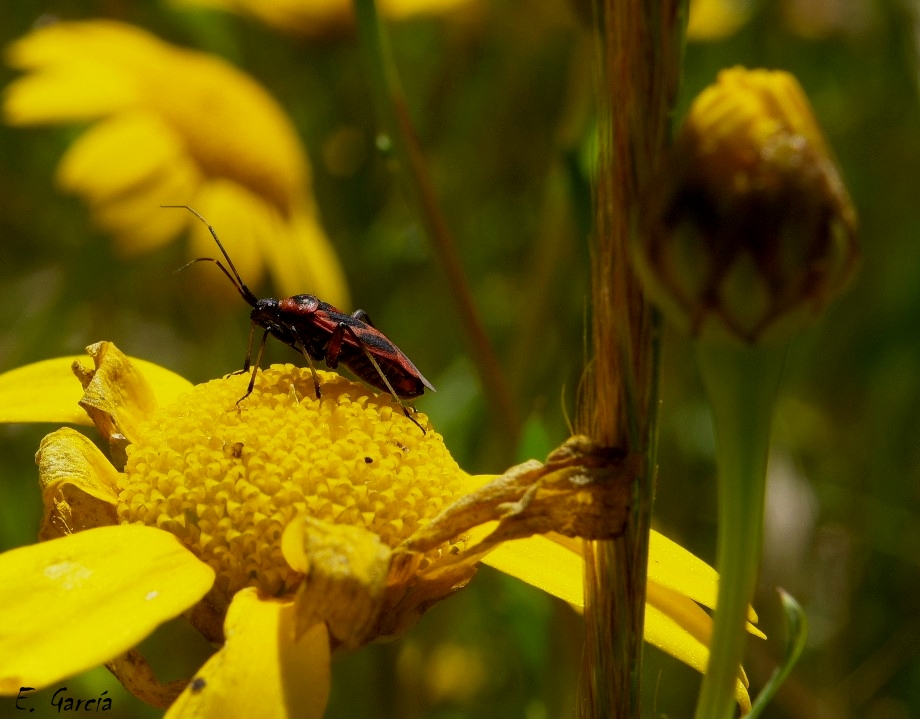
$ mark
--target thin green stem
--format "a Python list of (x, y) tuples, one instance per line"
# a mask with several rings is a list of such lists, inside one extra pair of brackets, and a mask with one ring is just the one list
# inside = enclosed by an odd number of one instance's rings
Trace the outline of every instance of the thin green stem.
[(510, 389), (477, 310), (454, 239), (441, 210), (399, 81), (398, 75), (387, 36), (379, 18), (374, 0), (354, 0), (359, 37), (367, 56), (372, 88), (381, 123), (392, 142), (409, 195), (413, 198), (426, 232), (446, 275), (461, 323), (465, 330), (471, 353), (486, 395), (498, 418), (508, 447), (516, 447), (520, 429), (520, 422)]
[(729, 719), (734, 716), (736, 687), (746, 639), (745, 623), (757, 580), (762, 546), (764, 497), (772, 415), (782, 371), (785, 348), (729, 346), (698, 342), (697, 359), (712, 409), (715, 430), (718, 479), (718, 510), (719, 530), (716, 566), (720, 578), (709, 660), (695, 714), (696, 719)]

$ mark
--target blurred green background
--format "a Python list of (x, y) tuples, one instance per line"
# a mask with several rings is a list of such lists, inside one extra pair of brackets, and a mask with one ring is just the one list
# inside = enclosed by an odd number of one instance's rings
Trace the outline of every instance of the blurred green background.
[[(24, 35), (43, 13), (66, 19), (114, 18), (138, 25), (171, 42), (221, 55), (265, 85), (294, 120), (313, 166), (315, 194), (326, 229), (348, 276), (354, 308), (363, 307), (439, 390), (418, 400), (460, 464), (470, 472), (500, 472), (519, 457), (539, 457), (566, 437), (585, 357), (588, 298), (593, 60), (592, 34), (569, 4), (536, 0), (476, 0), (454, 13), (389, 22), (397, 64), (434, 181), (485, 324), (503, 366), (526, 431), (520, 447), (505, 438), (482, 391), (441, 271), (389, 161), (375, 149), (377, 129), (365, 65), (352, 32), (307, 39), (283, 35), (250, 18), (152, 3), (8, 0), (0, 6), (0, 43)], [(767, 716), (896, 719), (920, 716), (920, 242), (920, 120), (917, 101), (920, 24), (917, 5), (886, 0), (788, 0), (756, 6), (750, 21), (726, 39), (688, 44), (678, 117), (720, 68), (738, 64), (787, 69), (800, 78), (838, 158), (860, 216), (864, 266), (849, 292), (792, 347), (776, 422), (762, 578), (756, 602), (769, 642), (751, 641), (747, 666), (754, 693), (764, 683), (783, 647), (776, 585), (800, 599), (812, 627), (806, 654)], [(125, 263), (91, 221), (84, 203), (54, 191), (55, 164), (80, 127), (13, 129), (0, 125), (0, 370), (70, 353), (102, 338), (199, 382), (240, 368), (248, 331), (248, 308), (236, 297), (215, 302), (197, 269), (175, 275), (186, 256), (182, 241)], [(468, 590), (437, 606), (401, 641), (369, 647), (336, 663), (329, 717), (571, 717), (582, 635), (580, 619), (567, 606), (485, 568)], [(687, 340), (669, 333), (665, 342), (660, 476), (655, 510), (657, 527), (711, 563), (716, 535), (712, 437), (709, 418)], [(48, 426), (0, 426), (0, 550), (34, 542), (41, 513), (33, 455)], [(649, 648), (645, 666), (646, 716), (689, 717), (699, 680), (697, 673)], [(174, 678), (194, 671), (207, 649), (177, 624), (144, 646)], [(115, 716), (156, 716), (100, 669), (67, 683), (76, 697), (114, 696)], [(270, 342), (269, 361), (297, 362), (290, 349)], [(0, 716), (16, 716), (12, 701), (0, 700)], [(3, 66), (0, 79), (5, 86), (16, 74)], [(256, 294), (273, 294), (268, 282)]]

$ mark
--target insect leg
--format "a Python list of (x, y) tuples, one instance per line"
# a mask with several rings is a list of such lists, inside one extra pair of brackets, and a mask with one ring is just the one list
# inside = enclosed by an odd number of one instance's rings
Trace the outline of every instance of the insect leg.
[[(242, 370), (232, 373), (235, 374), (248, 372), (252, 365), (251, 363), (254, 334), (256, 326), (256, 322), (252, 322), (250, 326), (250, 330), (247, 347), (247, 350)], [(262, 344), (263, 348), (267, 337), (263, 336)], [(261, 347), (258, 355), (261, 357)], [(259, 363), (257, 360), (257, 366)]]
[(350, 315), (355, 319), (358, 320), (370, 326), (375, 328), (375, 326), (371, 320), (367, 312), (362, 309), (358, 309)]
[[(269, 332), (267, 329), (263, 334), (259, 346), (255, 363), (252, 367), (252, 373), (246, 393), (235, 403), (238, 405), (244, 400), (250, 396), (253, 391), (257, 373), (258, 372)], [(251, 355), (251, 349), (252, 331), (250, 334), (250, 347), (247, 353), (246, 368), (242, 371), (246, 372), (249, 368), (249, 362)]]
[(421, 425), (410, 413), (407, 407), (402, 401), (393, 388), (389, 380), (384, 373), (376, 360), (363, 341), (351, 326), (341, 323), (337, 326), (337, 331), (349, 332), (360, 347), (379, 375), (392, 396), (402, 409), (405, 416), (417, 426), (425, 435), (426, 431)]
[(291, 326), (288, 326), (296, 339), (297, 347), (306, 359), (310, 368), (315, 389), (316, 397), (318, 400), (321, 396), (321, 392), (319, 379), (315, 369), (313, 358), (309, 354), (295, 327)]
[(349, 327), (343, 323), (339, 323), (331, 334), (325, 350), (325, 361), (327, 366), (334, 370), (338, 365), (338, 358), (341, 351), (345, 328)]

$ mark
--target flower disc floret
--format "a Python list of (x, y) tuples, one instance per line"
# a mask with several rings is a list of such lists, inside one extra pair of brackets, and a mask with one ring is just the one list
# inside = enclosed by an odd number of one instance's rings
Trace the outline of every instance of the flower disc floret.
[(128, 447), (128, 461), (120, 485), (118, 512), (121, 521), (142, 523), (169, 531), (218, 572), (216, 588), (228, 596), (249, 585), (276, 596), (290, 595), (303, 578), (283, 560), (280, 540), (287, 525), (299, 514), (321, 521), (362, 527), (379, 536), (384, 544), (394, 548), (463, 493), (458, 467), (436, 432), (421, 433), (390, 397), (372, 395), (337, 374), (319, 372), (323, 395), (317, 400), (310, 371), (287, 365), (260, 372), (253, 394), (237, 404), (245, 391), (247, 376), (235, 376), (198, 385), (175, 403), (162, 407), (140, 428), (141, 440)]

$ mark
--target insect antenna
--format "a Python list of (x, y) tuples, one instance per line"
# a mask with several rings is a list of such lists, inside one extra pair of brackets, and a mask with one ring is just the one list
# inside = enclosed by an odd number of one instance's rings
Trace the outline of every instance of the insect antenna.
[(200, 261), (213, 261), (231, 281), (247, 303), (254, 307), (257, 302), (257, 298), (244, 282), (219, 238), (216, 232), (210, 224), (199, 212), (187, 205), (161, 205), (162, 208), (186, 209), (198, 218), (208, 229), (220, 250), (230, 269), (229, 271), (218, 259), (206, 257), (198, 258), (193, 260), (176, 271), (181, 271), (190, 265)]
[(191, 265), (203, 261), (210, 261), (216, 264), (221, 271), (225, 274), (245, 301), (247, 301), (250, 305), (255, 306), (256, 300), (250, 291), (247, 295), (248, 288), (244, 285), (240, 286), (234, 277), (219, 260), (209, 257), (200, 257), (192, 260), (175, 270), (176, 273), (181, 272)]

